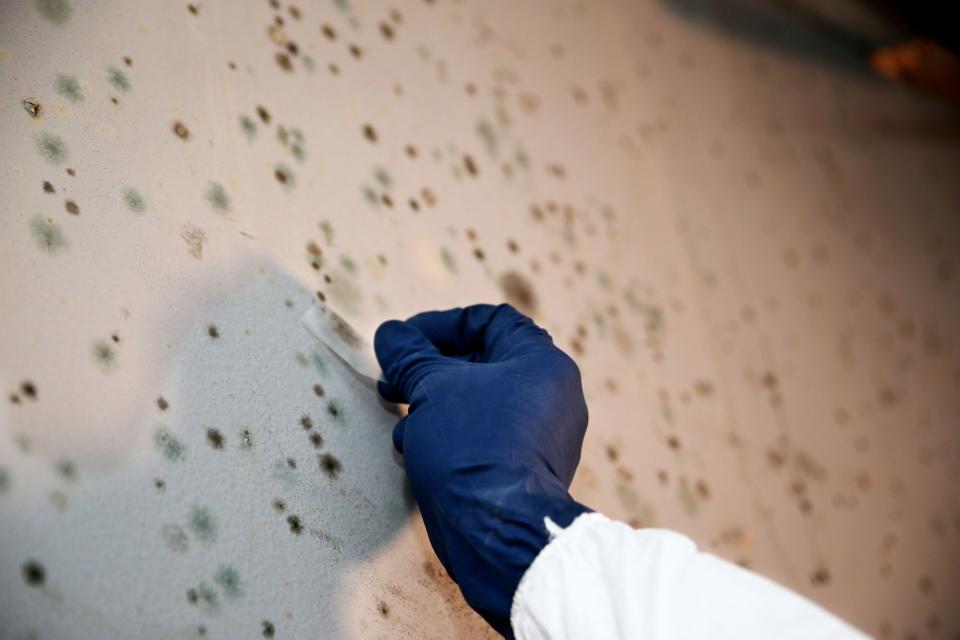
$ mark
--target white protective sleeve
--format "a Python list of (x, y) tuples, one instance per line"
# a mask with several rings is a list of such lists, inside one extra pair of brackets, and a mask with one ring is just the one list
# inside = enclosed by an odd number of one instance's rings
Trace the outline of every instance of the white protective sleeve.
[(763, 577), (698, 549), (690, 539), (676, 532), (660, 529), (634, 529), (595, 512), (580, 516), (564, 530), (547, 519), (546, 526), (553, 537), (524, 574), (513, 599), (511, 621), (517, 640), (569, 640), (591, 638), (605, 639), (680, 640), (828, 639), (865, 640), (864, 634), (803, 597)]

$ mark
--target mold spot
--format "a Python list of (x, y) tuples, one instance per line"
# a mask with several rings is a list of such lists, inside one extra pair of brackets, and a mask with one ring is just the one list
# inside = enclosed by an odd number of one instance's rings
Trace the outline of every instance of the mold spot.
[(69, 199), (64, 202), (65, 209), (69, 214), (74, 215), (80, 215), (80, 209), (78, 205), (72, 200)]
[(224, 213), (229, 212), (231, 205), (229, 196), (223, 186), (215, 182), (210, 182), (205, 193), (205, 198), (213, 209), (219, 213)]
[(30, 400), (36, 400), (38, 396), (36, 385), (32, 381), (28, 380), (23, 380), (20, 385), (20, 390), (23, 396)]
[(216, 325), (210, 324), (207, 328), (207, 333), (210, 338), (216, 339), (220, 337), (219, 331)]
[(252, 432), (248, 429), (242, 429), (240, 433), (240, 448), (243, 450), (249, 450), (253, 448), (253, 439)]
[(58, 94), (74, 103), (78, 103), (83, 101), (85, 97), (79, 81), (75, 76), (69, 76), (61, 74), (56, 77), (55, 87)]
[(318, 455), (318, 463), (321, 471), (328, 477), (333, 479), (337, 478), (342, 468), (340, 461), (335, 457), (328, 453)]
[(203, 248), (207, 237), (205, 231), (199, 227), (188, 223), (181, 227), (180, 236), (186, 245), (188, 254), (195, 259), (202, 259)]
[(72, 14), (72, 7), (69, 0), (35, 0), (34, 4), (38, 12), (47, 20), (54, 25), (61, 26), (68, 22)]
[(130, 188), (126, 188), (122, 194), (122, 198), (128, 210), (134, 213), (143, 213), (146, 209), (146, 203), (144, 198), (136, 189)]
[(217, 523), (215, 518), (207, 508), (194, 505), (191, 510), (188, 521), (188, 527), (193, 533), (197, 539), (207, 542), (211, 542), (216, 539), (217, 531)]
[(258, 105), (256, 109), (258, 116), (263, 123), (264, 124), (269, 124), (271, 120), (271, 115), (265, 107)]
[(222, 450), (224, 446), (224, 438), (221, 432), (216, 429), (211, 428), (206, 430), (206, 438), (209, 445), (215, 449)]
[(69, 460), (59, 460), (54, 466), (55, 471), (65, 480), (70, 481), (75, 481), (77, 478), (77, 472), (75, 463)]
[(226, 565), (221, 565), (215, 575), (214, 580), (221, 588), (226, 596), (230, 598), (236, 598), (242, 595), (241, 582), (238, 571), (233, 567)]
[(181, 526), (174, 524), (164, 526), (161, 530), (161, 534), (165, 544), (170, 551), (180, 554), (185, 553), (189, 550), (189, 539), (186, 533)]
[(184, 458), (186, 449), (184, 444), (172, 434), (169, 431), (166, 427), (159, 425), (154, 432), (154, 443), (156, 447), (167, 460), (174, 461), (178, 461)]
[(280, 52), (275, 53), (275, 60), (279, 67), (283, 70), (288, 73), (293, 71), (293, 66), (290, 57), (286, 53)]
[(469, 175), (473, 177), (478, 176), (478, 169), (474, 160), (469, 154), (463, 156), (463, 161), (464, 167)]
[(269, 620), (265, 620), (261, 622), (262, 628), (262, 636), (265, 638), (273, 638), (275, 634), (275, 628), (273, 623)]
[(377, 133), (373, 126), (369, 124), (365, 124), (362, 129), (364, 137), (371, 143), (376, 143), (378, 139)]
[(257, 131), (257, 125), (252, 119), (245, 115), (240, 115), (239, 122), (240, 128), (247, 140), (252, 142), (255, 139)]
[(276, 164), (274, 168), (274, 178), (287, 190), (292, 190), (295, 185), (295, 177), (291, 169), (285, 164), (281, 162)]
[(48, 181), (43, 181), (42, 186), (44, 193), (52, 194), (56, 191), (53, 185)]
[(53, 134), (47, 133), (42, 133), (38, 135), (36, 140), (39, 153), (48, 163), (55, 165), (61, 165), (66, 161), (69, 155), (68, 147), (62, 138)]
[(27, 585), (31, 587), (38, 588), (44, 586), (46, 578), (46, 571), (42, 564), (35, 560), (28, 560), (22, 565), (21, 570), (22, 576)]
[(291, 532), (296, 535), (300, 535), (303, 531), (303, 527), (301, 519), (296, 515), (289, 515), (286, 520), (289, 526)]
[(186, 140), (190, 137), (190, 132), (184, 123), (180, 121), (175, 121), (172, 126), (172, 130), (175, 135), (182, 140)]
[(328, 414), (336, 418), (340, 416), (341, 412), (340, 408), (334, 401), (330, 401), (327, 406), (327, 410)]
[(0, 466), (0, 494), (6, 494), (9, 490), (12, 483), (10, 475), (8, 471), (4, 468)]
[(276, 512), (281, 513), (285, 512), (286, 508), (286, 504), (284, 500), (280, 498), (275, 498), (272, 503), (272, 506)]
[(515, 271), (507, 271), (500, 276), (499, 283), (501, 289), (507, 301), (523, 313), (528, 315), (532, 315), (536, 313), (538, 303), (536, 294), (530, 282), (526, 277)]
[(159, 396), (156, 400), (156, 405), (160, 411), (166, 411), (169, 407), (169, 403), (163, 396)]
[(94, 360), (105, 372), (113, 370), (116, 366), (117, 360), (117, 353), (113, 346), (104, 340), (97, 340), (92, 347), (92, 352)]
[(313, 390), (316, 396), (319, 397), (323, 397), (325, 393), (324, 388), (319, 384), (314, 384), (313, 386)]
[(387, 602), (380, 600), (377, 605), (377, 610), (381, 617), (385, 618), (389, 618), (390, 614), (390, 608)]
[(154, 484), (155, 488), (159, 491), (164, 491), (166, 487), (166, 483), (163, 479), (159, 478), (154, 478)]
[(119, 91), (126, 93), (132, 89), (132, 86), (125, 72), (119, 68), (111, 66), (107, 68), (108, 76), (108, 80), (113, 87)]
[(322, 447), (324, 440), (320, 433), (314, 432), (310, 434), (309, 438), (314, 447), (318, 448)]
[(303, 415), (300, 420), (300, 424), (304, 430), (308, 430), (312, 429), (313, 425), (312, 420), (309, 415)]

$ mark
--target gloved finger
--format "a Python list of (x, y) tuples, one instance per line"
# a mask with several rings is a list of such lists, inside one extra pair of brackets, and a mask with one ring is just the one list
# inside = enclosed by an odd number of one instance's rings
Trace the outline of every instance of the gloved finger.
[(428, 338), (416, 326), (397, 320), (391, 320), (379, 325), (374, 338), (374, 349), (386, 383), (397, 393), (392, 396), (395, 402), (409, 402), (415, 388), (427, 373), (443, 361), (444, 357)]
[[(437, 347), (446, 356), (466, 356), (468, 360), (486, 362), (497, 361), (534, 348), (552, 345), (552, 340), (547, 332), (508, 304), (497, 305), (482, 304), (461, 308), (421, 313), (409, 318), (407, 322), (419, 328)], [(478, 357), (470, 358), (471, 354), (477, 354)]]
[(380, 396), (388, 402), (397, 403), (402, 403), (404, 401), (399, 392), (383, 379), (377, 379), (377, 389)]
[(392, 435), (393, 444), (395, 448), (399, 453), (403, 454), (403, 445), (405, 433), (406, 423), (408, 416), (405, 416), (398, 421), (393, 430)]

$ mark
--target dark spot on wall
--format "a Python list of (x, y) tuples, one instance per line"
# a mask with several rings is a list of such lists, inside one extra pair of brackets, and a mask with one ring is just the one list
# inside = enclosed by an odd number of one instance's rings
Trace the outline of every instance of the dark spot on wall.
[(182, 140), (187, 140), (191, 134), (185, 124), (180, 121), (175, 121), (172, 126), (172, 130), (176, 136)]
[(264, 124), (269, 124), (271, 120), (271, 116), (265, 107), (258, 105), (256, 109), (258, 116)]
[(286, 53), (280, 52), (275, 53), (275, 60), (278, 66), (283, 70), (288, 73), (293, 71), (293, 66), (290, 57)]
[(219, 329), (215, 325), (211, 324), (207, 328), (207, 333), (210, 338), (216, 339), (220, 337)]
[(146, 208), (146, 203), (144, 198), (136, 189), (128, 188), (124, 190), (122, 196), (123, 200), (129, 211), (136, 213), (142, 213)]
[(336, 39), (337, 35), (334, 28), (328, 24), (324, 23), (321, 27), (321, 31), (326, 38), (332, 41)]
[(190, 224), (185, 224), (181, 229), (180, 236), (187, 246), (187, 251), (190, 256), (197, 259), (202, 259), (202, 255), (204, 244), (207, 239), (205, 231), (197, 226)]
[(94, 360), (101, 368), (104, 371), (112, 371), (116, 366), (117, 356), (116, 351), (113, 346), (103, 340), (97, 340), (92, 347), (92, 352)]
[(58, 475), (60, 475), (63, 479), (71, 482), (77, 480), (77, 472), (75, 462), (68, 460), (60, 460), (55, 463), (54, 468)]
[(262, 636), (265, 638), (273, 638), (275, 634), (275, 628), (273, 623), (268, 620), (265, 620), (261, 622), (262, 628)]
[(811, 583), (815, 586), (823, 586), (830, 583), (831, 577), (829, 571), (826, 567), (819, 567), (811, 574), (810, 579)]
[(356, 59), (361, 59), (363, 54), (362, 48), (354, 44), (349, 44), (349, 50), (350, 54)]
[(340, 461), (335, 457), (328, 453), (318, 455), (318, 461), (321, 471), (327, 476), (334, 479), (337, 478), (342, 468)]
[(65, 209), (69, 214), (74, 215), (80, 215), (80, 209), (78, 205), (72, 200), (69, 199), (65, 201)]
[(46, 576), (46, 571), (42, 564), (35, 560), (28, 560), (22, 565), (21, 569), (22, 577), (28, 586), (37, 588), (41, 587), (45, 584)]
[(21, 393), (27, 398), (31, 400), (36, 400), (38, 396), (37, 387), (32, 381), (28, 380), (21, 381), (20, 387)]
[(42, 186), (44, 192), (50, 194), (55, 193), (55, 189), (53, 185), (48, 181), (43, 181)]
[(241, 580), (238, 572), (234, 567), (227, 565), (221, 565), (218, 569), (214, 577), (214, 581), (220, 586), (226, 596), (230, 598), (236, 598), (242, 595)]
[(332, 401), (327, 404), (327, 410), (330, 415), (337, 418), (340, 414), (340, 410), (338, 406), (335, 402)]
[(288, 457), (285, 461), (286, 466), (290, 469), (296, 469), (297, 465), (296, 461), (293, 457)]
[(253, 448), (253, 437), (252, 432), (248, 429), (242, 429), (240, 432), (240, 448), (243, 450), (249, 450)]
[(70, 168), (66, 168), (66, 173), (72, 177), (75, 177), (76, 173), (74, 169)]
[(473, 253), (474, 257), (479, 261), (483, 261), (485, 258), (485, 254), (483, 250), (481, 248), (477, 247), (478, 248), (474, 248)]
[(463, 163), (466, 170), (469, 175), (474, 177), (478, 175), (478, 169), (476, 164), (473, 158), (468, 154), (463, 156)]
[(301, 519), (296, 515), (289, 515), (286, 520), (289, 526), (290, 531), (296, 535), (300, 535), (303, 531), (303, 527)]
[(163, 396), (159, 396), (156, 400), (156, 405), (160, 411), (166, 411), (169, 407), (169, 403)]
[(69, 151), (65, 142), (61, 137), (45, 132), (37, 136), (36, 141), (38, 150), (42, 157), (49, 163), (53, 165), (61, 165), (69, 158)]
[(389, 618), (390, 614), (390, 608), (387, 602), (380, 600), (377, 605), (377, 610), (381, 617), (385, 618)]
[(108, 69), (108, 81), (116, 90), (126, 93), (128, 92), (133, 88), (125, 72), (118, 68), (111, 65)]
[(324, 441), (320, 433), (314, 432), (310, 434), (309, 438), (311, 442), (315, 448), (321, 448)]
[(209, 445), (215, 449), (223, 449), (224, 445), (224, 438), (221, 432), (216, 429), (211, 428), (206, 430), (206, 438)]
[(229, 196), (223, 186), (215, 182), (210, 182), (205, 193), (205, 198), (213, 209), (219, 213), (225, 213), (229, 212), (231, 205)]
[(78, 79), (74, 76), (69, 76), (61, 74), (57, 76), (55, 87), (58, 94), (74, 103), (78, 103), (83, 101), (85, 96)]
[(187, 8), (190, 13), (195, 16), (199, 15), (199, 9), (196, 5), (192, 4), (187, 4)]
[(163, 491), (166, 487), (166, 483), (164, 479), (158, 478), (154, 478), (153, 482), (154, 486), (158, 491)]
[(507, 301), (523, 313), (529, 315), (533, 315), (537, 312), (538, 302), (537, 295), (530, 281), (523, 275), (515, 271), (507, 271), (500, 276), (499, 283), (501, 289)]
[(215, 540), (218, 528), (216, 519), (211, 512), (207, 508), (194, 505), (190, 512), (188, 522), (188, 527), (194, 534), (196, 538), (202, 541), (209, 542)]
[(380, 23), (379, 29), (384, 38), (389, 41), (392, 41), (394, 37), (394, 31), (391, 25), (387, 23)]
[(283, 513), (286, 509), (286, 504), (284, 500), (280, 498), (275, 498), (272, 503), (272, 508), (279, 513)]
[(377, 133), (373, 126), (369, 124), (365, 124), (362, 129), (364, 137), (371, 143), (376, 143), (378, 139)]
[(323, 388), (320, 384), (314, 384), (313, 386), (313, 390), (316, 396), (319, 397), (323, 397), (325, 393), (324, 389)]
[(292, 189), (295, 185), (295, 178), (291, 169), (283, 163), (276, 163), (274, 170), (274, 176), (278, 182), (288, 190)]
[(308, 430), (312, 429), (313, 425), (312, 420), (309, 415), (303, 415), (300, 420), (300, 424), (304, 430)]
[(159, 425), (154, 432), (154, 444), (164, 457), (171, 461), (180, 461), (185, 455), (186, 447), (181, 441), (171, 434), (166, 427)]

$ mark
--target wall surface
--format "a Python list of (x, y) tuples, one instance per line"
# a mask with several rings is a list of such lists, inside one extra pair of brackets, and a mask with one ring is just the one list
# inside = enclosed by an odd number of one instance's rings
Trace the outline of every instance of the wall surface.
[(840, 8), (841, 31), (790, 3), (732, 0), (457, 1), (267, 0), (172, 2), (10, 0), (0, 7), (0, 256), (0, 638), (490, 637), (434, 559), (389, 441), (394, 417), (300, 326), (299, 317), (320, 294), (362, 328), (421, 309), (507, 299), (537, 319), (582, 366), (592, 419), (573, 495), (630, 524), (679, 529), (710, 551), (783, 582), (881, 638), (957, 638), (960, 633), (960, 420), (960, 123), (955, 109), (875, 79), (864, 69), (861, 46), (887, 33), (852, 3), (808, 3)]

